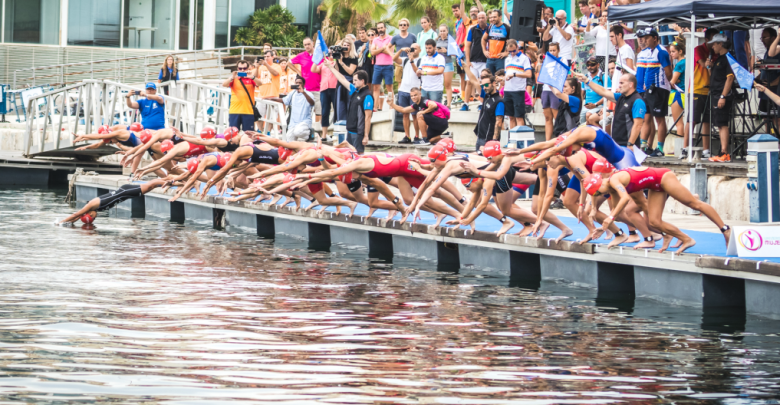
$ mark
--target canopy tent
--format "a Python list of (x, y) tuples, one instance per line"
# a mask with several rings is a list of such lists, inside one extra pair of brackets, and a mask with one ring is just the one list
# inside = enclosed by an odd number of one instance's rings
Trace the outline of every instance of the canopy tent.
[[(686, 33), (686, 55), (693, 55), (697, 42), (691, 36), (703, 37), (701, 33), (696, 33), (697, 25), (719, 29), (750, 29), (766, 27), (780, 24), (780, 2), (776, 0), (651, 0), (643, 3), (624, 5), (614, 5), (609, 7), (608, 23), (620, 21), (642, 21), (652, 25), (661, 25), (676, 24), (683, 26), (690, 27), (690, 33)], [(689, 122), (693, 122), (692, 93), (694, 74), (694, 63), (686, 63), (685, 106), (685, 114)], [(693, 146), (694, 125), (690, 125), (688, 133), (689, 145)], [(693, 153), (689, 153), (687, 161), (692, 162)]]

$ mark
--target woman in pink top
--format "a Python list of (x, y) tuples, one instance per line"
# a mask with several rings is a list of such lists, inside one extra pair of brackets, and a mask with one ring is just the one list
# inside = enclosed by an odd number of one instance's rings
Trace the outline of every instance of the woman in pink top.
[[(331, 108), (334, 112), (336, 108), (336, 98), (337, 94), (338, 80), (329, 69), (325, 68), (323, 64), (325, 59), (319, 63), (321, 64), (312, 67), (312, 72), (321, 75), (320, 90), (319, 100), (320, 100), (322, 108), (322, 117), (321, 121), (322, 125), (322, 131), (323, 137), (328, 136), (328, 128), (330, 125), (330, 120)], [(333, 58), (326, 58), (332, 62)]]

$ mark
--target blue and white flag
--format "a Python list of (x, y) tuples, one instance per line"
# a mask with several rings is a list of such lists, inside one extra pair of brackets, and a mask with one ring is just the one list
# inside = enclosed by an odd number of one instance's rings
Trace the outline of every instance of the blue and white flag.
[(743, 67), (734, 59), (730, 53), (726, 53), (731, 68), (740, 87), (744, 89), (751, 90), (753, 86), (754, 76), (748, 70)]
[(314, 47), (314, 51), (312, 59), (314, 65), (318, 65), (324, 58), (328, 53), (328, 48), (322, 36), (321, 31), (318, 31), (317, 35), (317, 39)]
[(448, 35), (448, 48), (447, 55), (453, 55), (457, 56), (458, 64), (462, 66), (461, 61), (464, 57), (464, 55), (460, 48), (457, 44), (456, 40), (450, 35)]
[(564, 84), (569, 72), (569, 66), (548, 52), (545, 57), (539, 76), (538, 81), (540, 83), (546, 84), (557, 89), (562, 92)]

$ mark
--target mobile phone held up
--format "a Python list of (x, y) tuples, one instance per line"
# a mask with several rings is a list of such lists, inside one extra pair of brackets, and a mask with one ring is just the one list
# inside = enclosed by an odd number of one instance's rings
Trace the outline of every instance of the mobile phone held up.
[(292, 90), (297, 90), (299, 89), (299, 85), (295, 84), (296, 85), (291, 85), (290, 88)]
[(247, 77), (247, 73), (245, 72), (239, 72), (238, 71), (237, 76), (242, 78)]

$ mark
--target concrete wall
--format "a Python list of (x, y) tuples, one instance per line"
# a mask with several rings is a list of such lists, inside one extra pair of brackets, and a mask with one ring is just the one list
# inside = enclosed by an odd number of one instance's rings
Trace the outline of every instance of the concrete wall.
[[(750, 210), (747, 189), (747, 178), (733, 178), (722, 176), (708, 176), (708, 193), (709, 199), (708, 203), (716, 210), (723, 220), (749, 221)], [(684, 214), (689, 214), (690, 209), (670, 197), (667, 201), (665, 208), (665, 212)], [(690, 174), (677, 175), (681, 184), (689, 189), (690, 183)]]

